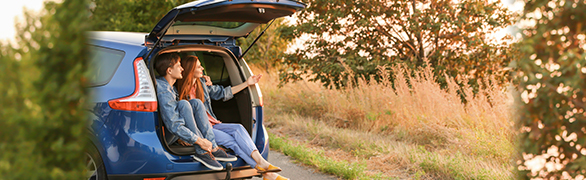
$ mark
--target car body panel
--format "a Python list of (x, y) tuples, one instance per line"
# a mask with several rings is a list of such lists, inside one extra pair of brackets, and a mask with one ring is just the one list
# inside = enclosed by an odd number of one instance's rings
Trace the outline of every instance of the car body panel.
[(112, 32), (91, 32), (89, 35), (92, 40), (92, 45), (107, 48), (123, 51), (125, 55), (114, 75), (106, 85), (90, 88), (90, 93), (92, 96), (94, 102), (105, 102), (109, 100), (128, 96), (132, 94), (135, 90), (133, 86), (128, 86), (129, 83), (135, 84), (133, 65), (133, 60), (146, 53), (147, 49), (143, 44), (140, 40), (144, 37), (145, 33), (132, 33), (122, 32), (118, 33)]
[(257, 148), (263, 157), (263, 158), (268, 159), (269, 151), (269, 137), (265, 127), (264, 128), (263, 121), (263, 107), (261, 106), (255, 106), (254, 109), (253, 117), (255, 121), (253, 128), (256, 129), (253, 133), (252, 136), (252, 140), (254, 141)]

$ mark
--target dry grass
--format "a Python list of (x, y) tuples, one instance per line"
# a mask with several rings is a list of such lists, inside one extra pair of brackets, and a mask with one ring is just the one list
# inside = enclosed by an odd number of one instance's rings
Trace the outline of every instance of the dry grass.
[[(266, 123), (275, 134), (294, 137), (300, 141), (308, 141), (312, 146), (330, 149), (332, 158), (340, 158), (352, 162), (366, 161), (368, 169), (374, 173), (382, 173), (386, 176), (404, 179), (513, 179), (511, 161), (514, 148), (512, 97), (505, 88), (494, 85), (480, 89), (475, 97), (471, 89), (467, 87), (461, 88), (452, 80), (448, 82), (448, 89), (442, 89), (434, 80), (431, 69), (422, 69), (414, 72), (403, 67), (393, 67), (394, 81), (387, 80), (377, 83), (356, 82), (356, 87), (337, 90), (323, 88), (319, 83), (305, 81), (288, 84), (281, 88), (277, 88), (278, 80), (277, 74), (270, 74), (263, 77), (261, 81), (265, 104)], [(467, 103), (463, 104), (457, 92), (463, 92)]]

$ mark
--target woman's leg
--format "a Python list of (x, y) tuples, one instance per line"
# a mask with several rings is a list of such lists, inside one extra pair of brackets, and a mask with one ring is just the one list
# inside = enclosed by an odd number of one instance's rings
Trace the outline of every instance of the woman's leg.
[[(249, 134), (241, 124), (221, 123), (213, 126), (213, 130), (216, 135), (216, 140), (218, 144), (222, 145), (234, 150), (238, 155), (254, 168), (256, 168), (256, 165), (264, 169), (268, 169), (271, 164), (263, 158), (252, 141)], [(262, 173), (263, 177), (273, 180), (280, 176), (278, 173)]]
[(222, 124), (217, 124), (213, 126), (214, 130), (224, 131), (223, 132), (232, 136), (235, 141), (242, 150), (249, 156), (261, 167), (265, 169), (269, 167), (270, 163), (263, 158), (256, 147), (256, 146), (251, 139), (250, 136), (246, 130), (241, 124), (225, 123), (220, 123)]
[(253, 167), (255, 167), (257, 163), (249, 154), (242, 150), (234, 138), (230, 135), (222, 131), (215, 129), (213, 129), (216, 138), (216, 142), (220, 145), (233, 150), (235, 153), (247, 163)]
[(262, 157), (258, 150), (254, 150), (256, 151), (253, 151), (251, 155), (252, 159), (254, 159), (256, 161), (259, 166), (260, 167), (264, 169), (267, 169), (271, 164)]
[(224, 132), (230, 135), (234, 138), (236, 142), (249, 156), (251, 155), (253, 151), (257, 150), (256, 146), (253, 141), (252, 141), (250, 136), (243, 126), (241, 124), (225, 123), (221, 123), (213, 126), (213, 129), (216, 129)]

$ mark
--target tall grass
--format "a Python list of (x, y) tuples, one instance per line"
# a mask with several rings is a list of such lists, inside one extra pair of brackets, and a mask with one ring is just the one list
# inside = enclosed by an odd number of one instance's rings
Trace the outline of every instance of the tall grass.
[[(356, 86), (338, 90), (325, 88), (318, 83), (304, 81), (287, 84), (281, 88), (277, 87), (278, 79), (276, 74), (270, 74), (261, 81), (267, 113), (267, 124), (290, 133), (298, 133), (319, 145), (341, 149), (357, 158), (372, 160), (371, 164), (381, 164), (371, 168), (391, 176), (415, 178), (475, 179), (512, 178), (512, 168), (510, 160), (513, 154), (515, 135), (513, 128), (512, 96), (506, 88), (498, 85), (489, 79), (484, 81), (488, 86), (480, 88), (477, 93), (472, 93), (472, 88), (459, 86), (453, 78), (447, 77), (448, 81), (447, 88), (442, 89), (436, 81), (431, 68), (413, 70), (397, 65), (391, 72), (382, 70), (383, 77), (394, 77), (380, 81), (368, 83), (362, 79), (352, 83)], [(379, 167), (389, 163), (404, 163), (391, 170)], [(466, 104), (460, 98), (464, 97)]]

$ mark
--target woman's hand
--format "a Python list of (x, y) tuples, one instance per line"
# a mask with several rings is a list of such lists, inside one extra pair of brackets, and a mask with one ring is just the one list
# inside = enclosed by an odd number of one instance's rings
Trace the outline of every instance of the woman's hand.
[(258, 74), (260, 75), (256, 75), (249, 77), (247, 81), (246, 82), (248, 86), (254, 85), (255, 84), (259, 82), (261, 77), (262, 77), (262, 74)]
[(232, 94), (235, 94), (241, 91), (249, 86), (253, 85), (259, 82), (259, 81), (262, 76), (262, 74), (258, 74), (260, 75), (251, 76), (244, 82), (235, 86), (231, 87)]
[(212, 86), (213, 85), (211, 80), (209, 76), (205, 75), (202, 77), (204, 78), (206, 82), (205, 85), (208, 86)]

